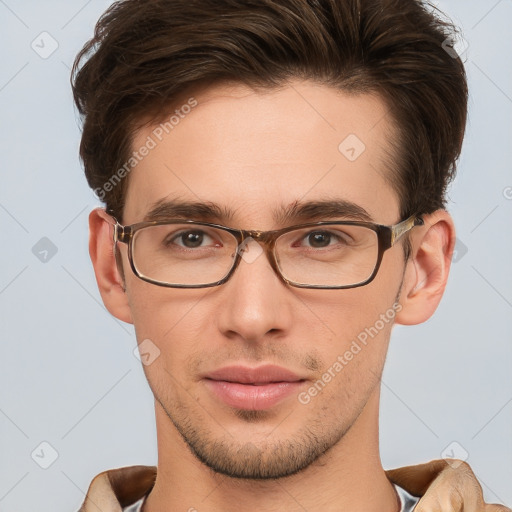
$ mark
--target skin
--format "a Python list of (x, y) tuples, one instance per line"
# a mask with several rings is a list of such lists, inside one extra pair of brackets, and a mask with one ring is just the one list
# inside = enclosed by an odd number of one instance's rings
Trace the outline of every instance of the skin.
[[(159, 457), (157, 480), (143, 511), (152, 512), (160, 510), (237, 511), (242, 502), (246, 511), (398, 511), (397, 497), (379, 459), (378, 423), (380, 380), (393, 323), (389, 323), (305, 406), (293, 395), (266, 411), (240, 411), (226, 405), (211, 394), (202, 379), (203, 374), (232, 363), (255, 367), (268, 362), (290, 369), (305, 379), (304, 392), (349, 348), (352, 341), (399, 300), (401, 307), (393, 321), (409, 325), (425, 322), (436, 310), (446, 285), (455, 238), (453, 220), (444, 209), (424, 216), (425, 224), (411, 230), (412, 256), (406, 264), (401, 241), (385, 253), (377, 278), (364, 287), (344, 290), (301, 289), (288, 286), (277, 277), (263, 254), (251, 263), (242, 262), (232, 278), (221, 286), (199, 289), (163, 288), (140, 280), (130, 271), (125, 244), (119, 244), (125, 276), (124, 283), (112, 254), (112, 228), (107, 216), (98, 209), (90, 215), (90, 252), (102, 298), (108, 310), (118, 319), (134, 324), (139, 343), (148, 338), (160, 349), (160, 356), (143, 369), (154, 394)], [(363, 207), (377, 223), (391, 225), (400, 221), (398, 195), (389, 180), (388, 147), (395, 128), (383, 102), (374, 95), (351, 96), (313, 82), (295, 81), (275, 91), (256, 92), (241, 85), (219, 86), (195, 94), (198, 104), (131, 172), (122, 222), (127, 225), (141, 221), (153, 203), (167, 197), (198, 201), (212, 201), (235, 210), (235, 217), (218, 222), (236, 228), (268, 230), (284, 227), (275, 223), (270, 212), (280, 205), (288, 206), (299, 200), (342, 198)], [(337, 147), (348, 134), (357, 134), (367, 149), (352, 163), (341, 154)], [(142, 127), (136, 134), (132, 147), (141, 147), (155, 126)]]

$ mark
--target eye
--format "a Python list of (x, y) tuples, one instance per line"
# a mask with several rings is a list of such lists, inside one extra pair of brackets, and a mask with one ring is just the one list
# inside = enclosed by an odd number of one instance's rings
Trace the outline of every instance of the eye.
[(315, 232), (308, 235), (306, 239), (311, 247), (324, 247), (330, 245), (332, 238), (332, 234), (324, 231), (325, 232)]
[[(210, 241), (210, 245), (213, 241), (213, 240), (205, 231), (201, 230), (189, 230), (183, 231), (177, 233), (174, 231), (167, 236), (163, 241), (164, 245), (169, 246), (173, 244), (186, 248), (191, 249), (202, 247), (203, 242), (207, 242)], [(215, 243), (212, 245), (220, 245)]]
[(337, 231), (316, 230), (306, 233), (301, 239), (301, 241), (307, 241), (307, 247), (316, 248), (322, 248), (331, 246), (335, 244), (338, 244), (342, 246), (350, 244), (351, 238), (348, 234), (342, 231)]

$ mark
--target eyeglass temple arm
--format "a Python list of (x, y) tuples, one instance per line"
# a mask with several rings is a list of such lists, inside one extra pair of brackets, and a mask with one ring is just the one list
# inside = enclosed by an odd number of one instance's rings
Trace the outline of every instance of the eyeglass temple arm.
[(424, 225), (424, 221), (420, 216), (416, 215), (412, 215), (412, 216), (396, 225), (392, 227), (391, 238), (391, 245), (393, 245), (407, 232), (415, 226), (420, 225)]
[(131, 236), (131, 232), (130, 229), (125, 226), (120, 225), (117, 221), (113, 226), (114, 230), (113, 234), (113, 238), (114, 242), (128, 243)]

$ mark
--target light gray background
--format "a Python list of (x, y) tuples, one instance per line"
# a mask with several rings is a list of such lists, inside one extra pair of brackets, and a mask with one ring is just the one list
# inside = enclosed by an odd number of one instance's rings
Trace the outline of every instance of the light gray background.
[[(152, 396), (138, 361), (133, 354), (136, 343), (132, 327), (112, 319), (101, 303), (87, 251), (87, 213), (99, 203), (87, 186), (78, 159), (79, 129), (69, 86), (69, 68), (76, 53), (92, 33), (94, 23), (111, 2), (107, 0), (59, 1), (0, 0), (0, 107), (1, 111), (0, 208), (1, 243), (0, 260), (0, 334), (2, 353), (0, 360), (0, 510), (4, 512), (76, 511), (93, 476), (104, 469), (133, 464), (156, 464), (157, 456)], [(471, 92), (469, 124), (457, 178), (451, 190), (449, 207), (458, 228), (459, 246), (446, 294), (436, 315), (422, 326), (395, 329), (383, 381), (381, 435), (383, 463), (389, 468), (451, 455), (466, 457), (483, 484), (487, 501), (512, 503), (512, 187), (512, 0), (447, 0), (440, 4), (462, 28), (469, 46), (465, 57)], [(57, 254), (48, 253), (47, 262), (41, 262), (31, 250), (45, 236), (57, 247)], [(56, 51), (45, 60), (30, 47), (33, 40), (49, 52), (52, 42), (42, 31), (46, 31), (59, 43)], [(59, 456), (47, 470), (40, 467), (51, 462), (52, 449), (40, 443), (48, 442)]]

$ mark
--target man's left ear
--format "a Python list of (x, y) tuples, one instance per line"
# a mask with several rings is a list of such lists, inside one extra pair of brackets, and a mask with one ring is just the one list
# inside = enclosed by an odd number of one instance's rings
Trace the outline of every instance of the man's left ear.
[(424, 225), (413, 230), (410, 237), (412, 247), (410, 256), (406, 266), (404, 281), (400, 297), (402, 308), (395, 318), (396, 323), (404, 325), (412, 325), (424, 322), (432, 316), (438, 306), (446, 286), (456, 239), (454, 223), (449, 213), (444, 210), (438, 210), (431, 214), (423, 215)]

